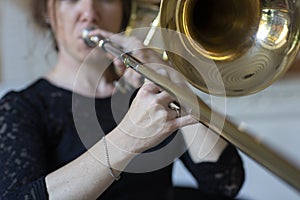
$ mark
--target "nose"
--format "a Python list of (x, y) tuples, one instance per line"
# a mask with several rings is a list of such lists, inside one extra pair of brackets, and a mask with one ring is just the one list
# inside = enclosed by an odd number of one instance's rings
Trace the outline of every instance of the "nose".
[(92, 22), (94, 22), (98, 20), (98, 16), (97, 13), (95, 9), (94, 0), (83, 0), (83, 2), (81, 6), (82, 10), (82, 15), (81, 17), (83, 21)]

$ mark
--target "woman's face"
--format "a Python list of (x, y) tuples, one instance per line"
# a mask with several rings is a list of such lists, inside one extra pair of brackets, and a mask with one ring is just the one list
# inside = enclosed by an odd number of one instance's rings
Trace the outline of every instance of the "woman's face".
[[(50, 20), (54, 35), (56, 39), (59, 50), (59, 55), (61, 55), (81, 61), (87, 56), (91, 49), (86, 46), (82, 38), (82, 33), (83, 29), (94, 26), (96, 26), (102, 29), (112, 32), (116, 32), (120, 31), (122, 21), (123, 13), (122, 0), (49, 0), (47, 14)], [(52, 1), (56, 1), (54, 5)]]

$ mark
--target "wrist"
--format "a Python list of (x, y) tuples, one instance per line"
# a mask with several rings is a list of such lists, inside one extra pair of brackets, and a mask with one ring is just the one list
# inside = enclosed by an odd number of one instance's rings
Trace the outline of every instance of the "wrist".
[[(112, 167), (111, 168), (114, 173), (114, 174), (118, 174), (126, 168), (126, 167), (135, 156), (138, 155), (134, 150), (132, 143), (123, 134), (116, 130), (114, 130), (101, 139), (100, 143), (102, 147), (103, 151), (104, 164), (108, 167)], [(108, 160), (109, 158), (109, 164), (108, 162), (107, 158)]]
[[(119, 146), (118, 145), (118, 144), (115, 140), (115, 136), (111, 133), (104, 137), (92, 147), (89, 151), (95, 161), (99, 163), (107, 169), (107, 171), (110, 175), (110, 176), (116, 180), (117, 178), (135, 156), (135, 154), (130, 152)], [(121, 140), (120, 138), (116, 138), (117, 140)]]

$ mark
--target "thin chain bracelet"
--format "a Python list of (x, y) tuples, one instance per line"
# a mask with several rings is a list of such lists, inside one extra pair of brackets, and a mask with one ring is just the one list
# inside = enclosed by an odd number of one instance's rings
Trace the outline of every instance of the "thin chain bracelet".
[(114, 181), (118, 181), (120, 178), (120, 176), (116, 176), (113, 172), (110, 162), (109, 157), (108, 148), (105, 136), (103, 136), (104, 149), (105, 151), (107, 164), (108, 166), (110, 175), (116, 180)]

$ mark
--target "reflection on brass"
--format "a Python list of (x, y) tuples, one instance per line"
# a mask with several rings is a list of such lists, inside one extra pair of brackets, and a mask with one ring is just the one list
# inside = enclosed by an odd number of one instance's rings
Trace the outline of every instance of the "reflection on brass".
[[(300, 1), (287, 0), (189, 0), (163, 0), (160, 7), (160, 27), (174, 30), (186, 35), (188, 39), (182, 38), (179, 43), (168, 42), (168, 38), (163, 38), (168, 49), (178, 48), (178, 51), (187, 51), (192, 55), (188, 60), (168, 51), (169, 58), (192, 85), (205, 92), (216, 95), (239, 96), (258, 92), (270, 85), (287, 71), (299, 51), (300, 9)], [(222, 128), (217, 124), (211, 124), (209, 120), (213, 112), (201, 101), (199, 114), (196, 107), (195, 116), (200, 116), (199, 120), (248, 155), (300, 191), (300, 169), (291, 164), (271, 149), (254, 139), (247, 133), (237, 128), (234, 124), (227, 120)], [(213, 85), (218, 80), (222, 81), (225, 88), (225, 95), (222, 88), (207, 87)], [(216, 72), (210, 61), (214, 61), (218, 71)], [(199, 63), (199, 65), (191, 65), (191, 60), (196, 60), (192, 63)], [(213, 74), (219, 74), (218, 78)]]
[[(217, 0), (162, 0), (161, 7), (160, 27), (171, 29), (184, 33), (189, 39), (188, 40), (182, 39), (180, 43), (172, 44), (168, 43), (166, 37), (165, 44), (169, 49), (179, 48), (189, 52), (194, 55), (192, 59), (199, 59), (206, 58), (214, 61), (218, 68), (222, 80), (224, 84), (227, 96), (239, 96), (251, 94), (260, 91), (270, 85), (287, 71), (298, 51), (299, 47), (299, 1), (287, 0), (225, 0), (221, 1)], [(198, 66), (192, 66), (185, 59), (181, 58), (169, 52), (168, 56), (175, 64), (177, 68), (188, 80), (195, 87), (207, 93), (218, 95), (223, 95), (218, 88), (212, 91), (206, 86), (214, 83), (214, 77), (209, 81), (210, 74), (213, 73), (209, 61), (207, 64), (200, 61)]]
[[(296, 0), (176, 0), (161, 0), (160, 11), (158, 15), (160, 28), (171, 29), (179, 32), (187, 37), (178, 36), (179, 38), (175, 40), (162, 36), (166, 49), (174, 49), (178, 52), (187, 52), (190, 56), (183, 58), (169, 51), (167, 53), (169, 59), (193, 86), (205, 92), (216, 95), (235, 96), (245, 95), (260, 91), (271, 84), (285, 73), (295, 58), (299, 49), (300, 7), (300, 1)], [(296, 189), (300, 192), (300, 169), (291, 163), (275, 151), (259, 141), (244, 130), (238, 127), (224, 116), (211, 110), (198, 96), (196, 100), (184, 91), (141, 63), (136, 59), (125, 53), (109, 42), (100, 42), (96, 45), (107, 51), (120, 54), (125, 64), (159, 85), (167, 91), (176, 96), (184, 107), (189, 109), (191, 114), (196, 119), (235, 146)], [(222, 86), (218, 86), (218, 82), (222, 82)]]

